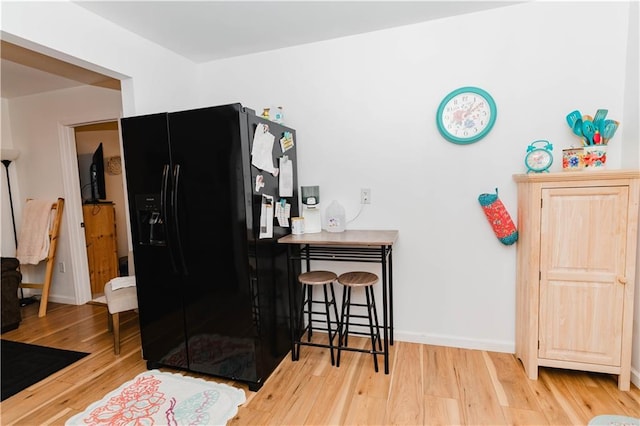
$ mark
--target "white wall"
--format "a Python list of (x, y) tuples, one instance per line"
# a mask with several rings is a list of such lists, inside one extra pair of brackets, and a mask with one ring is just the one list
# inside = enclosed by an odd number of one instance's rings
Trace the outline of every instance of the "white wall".
[[(622, 167), (640, 169), (640, 120), (640, 101), (638, 95), (640, 91), (640, 61), (638, 52), (640, 52), (640, 26), (639, 22), (640, 6), (639, 2), (632, 2), (630, 6), (628, 43), (627, 48), (627, 70), (625, 88), (626, 93), (625, 100), (624, 118), (622, 132), (625, 154), (622, 160)], [(634, 305), (635, 309), (633, 328), (636, 332), (636, 336), (640, 336), (640, 283), (640, 247), (637, 252), (636, 273), (637, 280)], [(640, 387), (640, 342), (640, 338), (635, 338), (633, 342), (632, 363), (634, 370), (634, 383)], [(637, 234), (640, 242), (640, 227)]]
[[(640, 48), (640, 3), (636, 1), (630, 4), (628, 40), (627, 45), (627, 57), (625, 87), (625, 92), (624, 115), (621, 128), (625, 154), (622, 160), (622, 167), (629, 168), (640, 168), (640, 119), (640, 100), (638, 95), (640, 92), (640, 60), (639, 56)], [(636, 293), (640, 296), (640, 290)], [(640, 351), (637, 358), (640, 359)], [(637, 265), (640, 267), (640, 260)]]
[[(297, 129), (300, 185), (320, 185), (322, 202), (326, 207), (334, 198), (344, 205), (350, 218), (358, 212), (360, 187), (372, 189), (372, 203), (348, 229), (387, 228), (400, 230), (400, 239), (394, 250), (396, 326), (398, 339), (514, 352), (515, 326), (515, 246), (502, 246), (495, 237), (477, 201), (478, 195), (499, 188), (500, 198), (516, 220), (516, 189), (511, 175), (525, 172), (523, 160), (527, 145), (537, 139), (549, 139), (554, 145), (555, 162), (551, 171), (561, 171), (561, 150), (579, 142), (566, 125), (565, 114), (575, 109), (593, 115), (598, 108), (608, 108), (610, 117), (622, 121), (629, 98), (637, 104), (638, 92), (625, 90), (627, 55), (637, 58), (637, 50), (627, 50), (629, 17), (627, 3), (581, 3), (579, 13), (573, 3), (536, 2), (368, 34), (209, 63), (201, 68), (202, 104), (218, 104), (240, 101), (260, 112), (263, 106), (283, 105), (286, 123)], [(494, 130), (482, 141), (466, 147), (445, 142), (435, 127), (435, 113), (441, 99), (452, 90), (465, 85), (479, 86), (491, 93), (497, 103), (498, 117)], [(637, 138), (624, 145), (621, 132), (609, 144), (609, 167), (620, 168), (624, 149), (633, 152)], [(598, 28), (598, 37), (585, 37), (584, 28)], [(633, 359), (636, 378), (640, 363), (636, 351)], [(343, 270), (347, 265), (324, 265)], [(640, 332), (636, 326), (635, 341), (639, 341)]]
[[(20, 149), (20, 156), (14, 163), (20, 190), (20, 197), (14, 197), (18, 235), (20, 231), (22, 207), (26, 198), (55, 199), (59, 197), (65, 198), (60, 150), (59, 131), (61, 125), (83, 124), (99, 118), (117, 118), (121, 116), (121, 101), (120, 92), (91, 86), (85, 86), (77, 88), (68, 89), (13, 99), (7, 102), (8, 118), (14, 147)], [(54, 274), (50, 300), (63, 303), (76, 303), (73, 272), (69, 241), (69, 227), (81, 225), (69, 221), (69, 213), (74, 209), (78, 210), (82, 218), (80, 203), (74, 205), (66, 202), (56, 258), (56, 264), (64, 261), (66, 272), (62, 273), (56, 266)], [(44, 262), (36, 267), (25, 266), (21, 269), (27, 282), (41, 282), (44, 272)], [(89, 279), (88, 275), (77, 279)], [(6, 119), (3, 113), (3, 128)]]
[(1, 19), (3, 39), (113, 77), (123, 79), (122, 90), (124, 115), (142, 114), (163, 109), (181, 109), (193, 106), (198, 88), (194, 83), (196, 66), (188, 60), (131, 33), (69, 1), (35, 2), (3, 2)]
[[(627, 35), (627, 4), (583, 4), (577, 20), (575, 6), (561, 3), (533, 3), (222, 61), (212, 62), (202, 68), (201, 83), (205, 103), (213, 104), (240, 101), (259, 110), (262, 106), (284, 105), (286, 122), (297, 129), (300, 185), (319, 184), (324, 205), (337, 198), (347, 209), (347, 216), (354, 216), (359, 206), (359, 188), (367, 187), (372, 189), (372, 203), (349, 228), (399, 228), (401, 237), (394, 252), (396, 323), (399, 338), (514, 351), (514, 306), (515, 246), (505, 247), (497, 241), (478, 203), (477, 196), (498, 187), (505, 206), (516, 216), (516, 194), (512, 174), (525, 172), (523, 157), (529, 142), (546, 138), (555, 144), (553, 170), (561, 170), (561, 149), (577, 141), (566, 124), (565, 115), (575, 108), (592, 115), (598, 107), (607, 107), (611, 117), (622, 117)], [(483, 141), (467, 146), (452, 145), (440, 136), (435, 125), (435, 113), (441, 99), (452, 90), (465, 85), (478, 86), (493, 94), (499, 115), (494, 129)], [(600, 35), (589, 41), (590, 52), (607, 51), (607, 61), (589, 60), (588, 73), (575, 54), (575, 47), (584, 45), (584, 27), (598, 22)], [(621, 145), (614, 137), (608, 154), (611, 167), (620, 165)], [(223, 86), (210, 83), (224, 80)]]
[[(637, 91), (629, 93), (628, 55), (637, 57), (629, 32), (629, 3), (582, 3), (530, 2), (521, 5), (357, 36), (210, 63), (196, 69), (175, 56), (66, 3), (39, 3), (37, 8), (18, 3), (3, 8), (3, 34), (39, 44), (130, 77), (123, 86), (125, 116), (239, 101), (259, 111), (263, 106), (284, 105), (286, 123), (297, 129), (300, 185), (319, 184), (324, 206), (335, 198), (345, 206), (349, 218), (359, 209), (359, 189), (372, 188), (372, 203), (349, 228), (399, 228), (401, 237), (394, 251), (396, 326), (398, 339), (467, 347), (514, 351), (515, 247), (498, 243), (477, 202), (478, 195), (498, 187), (505, 206), (516, 217), (516, 193), (511, 174), (524, 172), (523, 157), (529, 142), (544, 138), (554, 143), (556, 161), (551, 170), (560, 171), (561, 149), (577, 142), (565, 123), (565, 114), (577, 108), (587, 115), (606, 107), (611, 118), (629, 120), (624, 107), (637, 104)], [(435, 112), (441, 99), (452, 90), (465, 85), (480, 86), (492, 94), (498, 105), (498, 119), (492, 132), (476, 145), (460, 146), (443, 141), (435, 127)], [(609, 166), (618, 169), (626, 152), (631, 152), (621, 130), (609, 147)], [(634, 373), (637, 380), (640, 362), (634, 350)]]
[[(1, 225), (0, 232), (0, 241), (1, 239), (0, 254), (3, 257), (15, 257), (16, 250), (14, 234), (11, 215), (11, 206), (9, 200), (9, 196), (7, 178), (7, 171), (8, 171), (11, 187), (11, 194), (14, 201), (14, 205), (21, 199), (20, 192), (20, 187), (16, 172), (16, 161), (13, 161), (6, 171), (4, 165), (1, 167), (0, 180), (1, 207), (0, 212), (0, 221)], [(0, 145), (3, 149), (9, 149), (14, 148), (11, 136), (11, 126), (9, 118), (8, 100), (1, 98), (1, 110), (0, 130), (1, 134)], [(19, 217), (16, 217), (16, 226), (19, 219)]]
[[(193, 107), (196, 102), (198, 87), (194, 82), (197, 67), (189, 61), (93, 14), (69, 1), (50, 2), (2, 2), (1, 31), (2, 39), (19, 45), (122, 80), (122, 93), (110, 92), (116, 98), (103, 99), (104, 92), (92, 92), (97, 88), (84, 88), (90, 92), (79, 92), (80, 98), (68, 91), (47, 94), (41, 99), (29, 97), (15, 99), (10, 102), (3, 100), (3, 147), (5, 142), (5, 126), (13, 131), (6, 139), (21, 151), (21, 162), (15, 164), (17, 193), (20, 198), (46, 196), (52, 197), (63, 196), (61, 169), (63, 161), (58, 150), (61, 138), (58, 123), (69, 125), (165, 110), (175, 110)], [(84, 295), (74, 293), (69, 241), (69, 236), (63, 223), (57, 256), (58, 262), (66, 262), (66, 277), (62, 277), (56, 268), (50, 300), (65, 303), (83, 302)], [(25, 279), (36, 280), (44, 273), (38, 269), (31, 271), (27, 267)], [(25, 159), (22, 151), (35, 150), (36, 145), (41, 156), (36, 160), (32, 157)], [(3, 254), (5, 247), (6, 216), (2, 207)], [(19, 225), (21, 215), (16, 204), (16, 219)], [(16, 253), (9, 243), (6, 250)], [(3, 207), (7, 196), (2, 193)], [(11, 112), (11, 116), (5, 115), (5, 109)]]

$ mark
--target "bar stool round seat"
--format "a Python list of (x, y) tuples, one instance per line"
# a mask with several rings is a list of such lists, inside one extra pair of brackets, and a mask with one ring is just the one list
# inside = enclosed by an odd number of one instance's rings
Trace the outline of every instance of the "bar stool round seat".
[[(300, 312), (297, 324), (298, 328), (295, 334), (293, 352), (293, 360), (299, 360), (300, 348), (301, 345), (321, 347), (330, 348), (331, 364), (335, 366), (335, 360), (334, 349), (338, 346), (334, 344), (334, 340), (338, 335), (340, 327), (339, 317), (333, 284), (338, 277), (334, 272), (323, 270), (316, 270), (302, 273), (298, 276), (298, 281), (302, 284)], [(326, 331), (328, 335), (328, 344), (311, 342), (312, 335), (314, 330), (319, 330)], [(322, 286), (323, 290), (324, 300), (313, 300), (313, 289), (317, 286)], [(314, 326), (314, 323), (319, 325), (322, 321), (316, 318), (318, 316), (324, 316), (324, 321), (327, 327)], [(314, 304), (320, 304), (324, 305), (324, 311), (313, 310)], [(302, 341), (302, 337), (306, 331), (307, 337), (307, 342)], [(334, 321), (331, 320), (331, 308), (333, 308)], [(303, 325), (305, 314), (307, 319), (307, 326)], [(335, 327), (331, 326), (334, 322)]]
[[(382, 352), (381, 339), (373, 286), (379, 281), (378, 276), (373, 273), (361, 271), (354, 271), (341, 274), (337, 279), (338, 283), (343, 286), (343, 292), (338, 349), (337, 362), (338, 367), (340, 364), (340, 359), (342, 350), (346, 350), (371, 353), (373, 356), (375, 372), (378, 372), (377, 354)], [(371, 350), (351, 348), (348, 345), (348, 337), (350, 333), (369, 336), (371, 340)], [(351, 293), (353, 288), (365, 288), (366, 303), (356, 303), (352, 301)], [(357, 307), (366, 309), (367, 315), (351, 314), (351, 307)], [(369, 333), (348, 330), (350, 326), (365, 327), (369, 327)], [(353, 318), (368, 319), (368, 324), (356, 323)]]
[(337, 279), (337, 275), (333, 272), (321, 270), (315, 271), (310, 271), (302, 273), (299, 275), (298, 279), (301, 284), (312, 285), (323, 285), (328, 284), (333, 282)]
[(341, 274), (338, 278), (338, 282), (343, 285), (353, 287), (362, 287), (371, 286), (377, 283), (379, 279), (377, 275), (373, 273), (360, 271), (354, 272), (349, 272)]

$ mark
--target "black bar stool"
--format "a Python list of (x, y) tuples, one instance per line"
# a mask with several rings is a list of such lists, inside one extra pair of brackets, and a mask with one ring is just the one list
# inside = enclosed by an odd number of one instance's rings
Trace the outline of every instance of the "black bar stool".
[[(300, 348), (301, 345), (321, 347), (325, 347), (330, 349), (331, 357), (331, 364), (335, 366), (334, 348), (338, 347), (333, 342), (340, 329), (340, 324), (333, 284), (337, 277), (335, 273), (328, 271), (319, 270), (305, 272), (299, 275), (298, 279), (302, 286), (302, 302), (300, 306), (300, 314), (298, 320), (298, 330), (295, 335), (294, 346), (294, 360), (299, 360)], [(328, 344), (323, 344), (311, 342), (311, 338), (314, 330), (327, 331), (328, 337)], [(324, 297), (324, 301), (313, 301), (313, 288), (320, 285), (323, 287)], [(314, 319), (314, 315), (321, 315), (325, 317), (326, 324), (326, 328), (314, 327), (314, 323), (318, 324), (324, 321), (318, 319)], [(332, 326), (330, 308), (333, 307), (336, 325), (335, 330)], [(313, 307), (318, 304), (324, 304), (324, 312), (320, 311), (314, 311)], [(307, 342), (301, 340), (306, 331), (307, 337)], [(306, 313), (308, 325), (304, 326), (304, 319)], [(328, 287), (331, 294), (330, 299), (327, 288)]]
[[(375, 273), (357, 271), (341, 274), (337, 279), (339, 283), (343, 285), (343, 294), (341, 314), (341, 325), (339, 337), (337, 361), (337, 366), (340, 365), (341, 350), (347, 350), (372, 353), (373, 357), (375, 371), (378, 372), (377, 354), (382, 352), (380, 332), (374, 294), (373, 286), (377, 283), (379, 279)], [(356, 349), (348, 347), (348, 336), (350, 332), (349, 327), (350, 326), (364, 327), (368, 326), (369, 333), (355, 331), (351, 331), (351, 334), (355, 334), (369, 336), (371, 340), (371, 350)], [(353, 302), (351, 298), (352, 288), (357, 288), (364, 287), (366, 298), (366, 304)], [(357, 314), (351, 314), (351, 307), (365, 308), (367, 311), (367, 315)], [(358, 323), (351, 320), (355, 318), (364, 319), (368, 319), (368, 324)], [(378, 350), (375, 349), (377, 344)]]

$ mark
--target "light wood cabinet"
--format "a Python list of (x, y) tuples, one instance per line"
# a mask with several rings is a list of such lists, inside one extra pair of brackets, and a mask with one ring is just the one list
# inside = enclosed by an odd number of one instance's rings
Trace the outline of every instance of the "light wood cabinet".
[(117, 248), (115, 213), (114, 205), (111, 203), (100, 203), (96, 204), (87, 204), (83, 205), (83, 218), (84, 222), (86, 243), (92, 295), (100, 294), (104, 294), (104, 285), (111, 279), (119, 275)]
[(539, 366), (618, 374), (618, 386), (622, 391), (630, 388), (633, 312), (640, 189), (640, 171), (622, 171), (570, 172), (514, 175), (518, 190), (518, 224), (516, 304), (516, 355), (522, 362), (529, 378), (537, 379)]

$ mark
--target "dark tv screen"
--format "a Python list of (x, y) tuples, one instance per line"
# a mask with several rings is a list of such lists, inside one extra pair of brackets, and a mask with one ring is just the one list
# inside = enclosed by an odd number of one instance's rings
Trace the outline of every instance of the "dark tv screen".
[(91, 202), (97, 202), (100, 200), (106, 200), (106, 188), (105, 184), (104, 161), (103, 146), (101, 142), (93, 154), (92, 163), (90, 167), (90, 177), (92, 198)]

